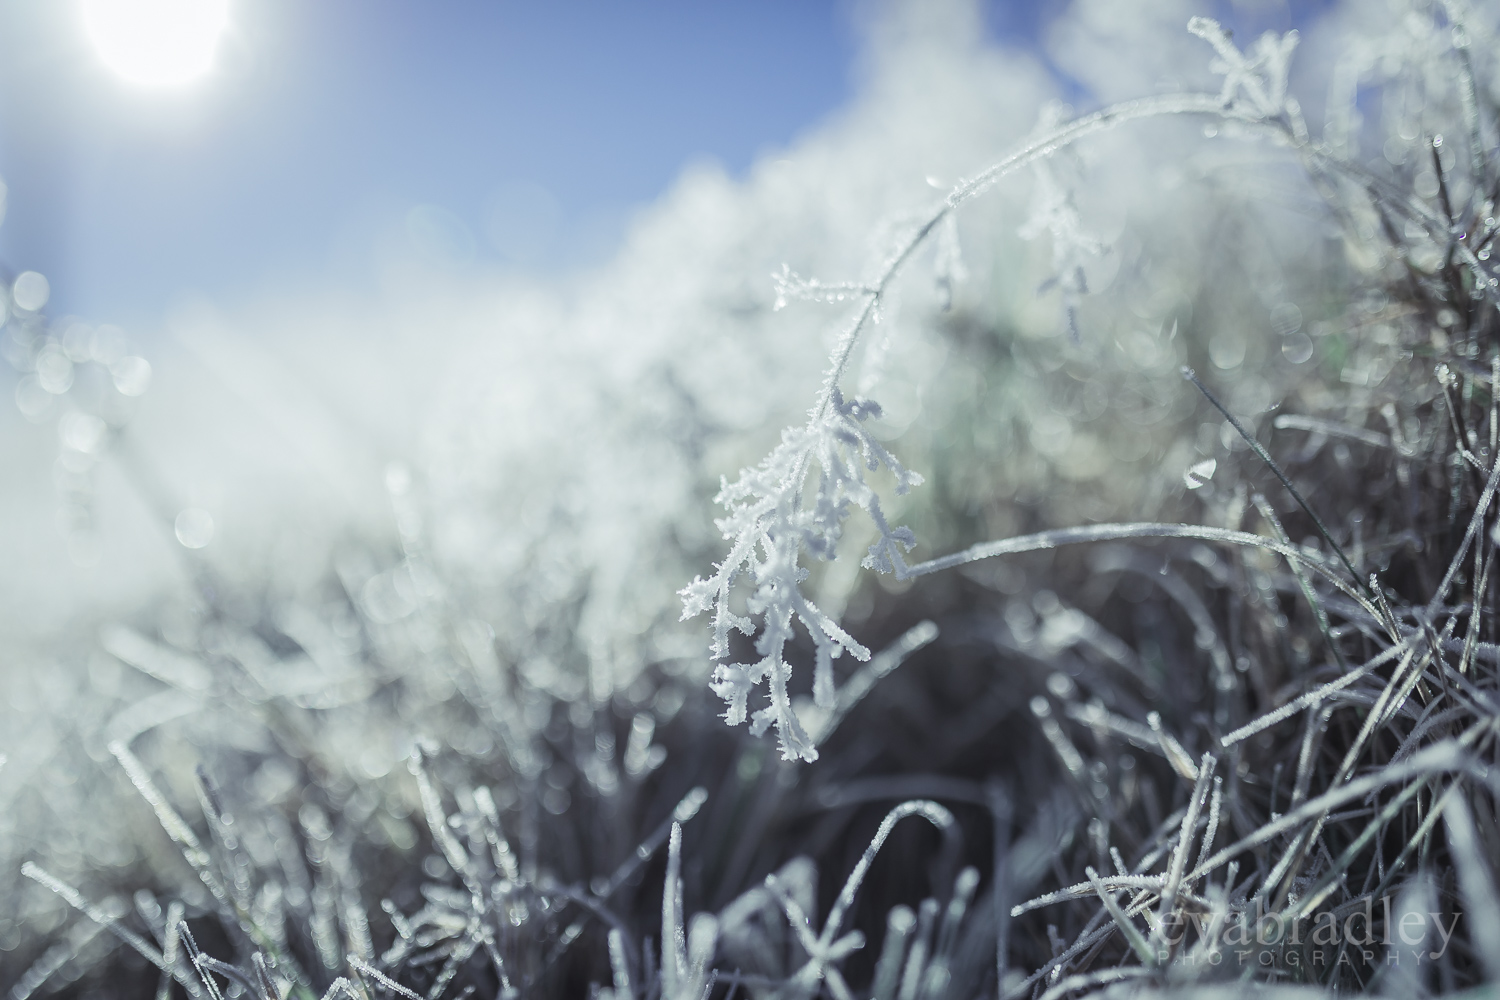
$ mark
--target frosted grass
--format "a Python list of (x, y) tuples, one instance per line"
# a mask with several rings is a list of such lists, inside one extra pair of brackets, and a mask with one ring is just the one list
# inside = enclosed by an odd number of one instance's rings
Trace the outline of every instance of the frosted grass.
[[(738, 201), (728, 181), (693, 181), (580, 310), (598, 337), (550, 355), (543, 334), (574, 320), (548, 313), (502, 367), (562, 387), (525, 421), (461, 422), (478, 442), (444, 445), (447, 474), (404, 464), (386, 470), (389, 536), (351, 539), (307, 580), (216, 559), (229, 522), (192, 559), (193, 597), (107, 626), (88, 642), (96, 694), (56, 693), (0, 770), (0, 850), (25, 879), (17, 920), (0, 915), (16, 999), (137, 974), (158, 997), (576, 996), (676, 1000), (1069, 996), (1108, 991), (1289, 994), (1288, 977), (1344, 993), (1464, 990), (1492, 978), (1497, 675), (1492, 556), (1497, 433), (1492, 267), (1494, 26), (1490, 9), (1345, 7), (1325, 27), (1348, 59), (1306, 72), (1338, 77), (1318, 135), (1288, 85), (1295, 36), (1270, 34), (1241, 49), (1212, 21), (1188, 26), (1209, 48), (1182, 63), (1193, 90), (1124, 101), (1081, 116), (1052, 109), (1010, 155), (1018, 121), (949, 156), (936, 138), (898, 143), (935, 183), (890, 201), (871, 198), (870, 178), (899, 173), (892, 153), (766, 171)], [(1438, 885), (1442, 954), (1411, 969), (1340, 944), (1325, 969), (1281, 942), (1236, 968), (1232, 940), (1262, 917), (1342, 922), (1389, 897), (1404, 916)], [(750, 238), (721, 253), (689, 241), (685, 218), (712, 218), (715, 234), (802, 212), (847, 188), (863, 242), (822, 253), (792, 241), (769, 288), (739, 274), (769, 254)], [(687, 609), (715, 613), (713, 679), (693, 633), (670, 622), (673, 584), (713, 559), (706, 484), (764, 446), (754, 432), (800, 413), (770, 458), (721, 490), (729, 555), (687, 592)], [(941, 51), (949, 105), (1000, 71), (966, 45), (962, 8), (893, 12), (918, 26), (953, 19), (941, 41), (908, 41), (903, 73)], [(91, 346), (40, 316), (26, 320), (25, 374), (69, 392), (98, 361)], [(73, 418), (58, 425), (70, 505), (119, 439)], [(870, 106), (913, 135), (944, 118), (917, 86)], [(1297, 213), (1229, 190), (1250, 175)], [(714, 721), (718, 703), (781, 745)], [(1158, 12), (1137, 4), (1113, 30), (1142, 30)], [(457, 502), (453, 469), (489, 484)], [(1026, 173), (1044, 210), (1023, 224)], [(75, 743), (70, 783), (51, 762)], [(1211, 402), (1180, 384), (1192, 364)], [(1222, 87), (1205, 90), (1209, 49)]]

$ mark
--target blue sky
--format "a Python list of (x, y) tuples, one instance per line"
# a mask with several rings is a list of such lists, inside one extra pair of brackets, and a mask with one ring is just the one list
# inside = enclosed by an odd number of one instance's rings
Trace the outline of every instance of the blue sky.
[(51, 311), (140, 326), (154, 324), (175, 292), (188, 288), (232, 301), (273, 284), (355, 285), (368, 277), (370, 249), (388, 230), (456, 245), (457, 256), (553, 270), (606, 255), (629, 210), (658, 196), (687, 163), (705, 156), (740, 171), (762, 150), (785, 144), (847, 100), (857, 39), (849, 4), (811, 0), (757, 0), (756, 4), (645, 0), (629, 3), (491, 0), (239, 0), (215, 77), (177, 92), (137, 92), (115, 80), (91, 52), (69, 1), (29, 0), (0, 9), (0, 174), (9, 186), (9, 209), (0, 233), (0, 267), (41, 270), (54, 284)]
[[(655, 203), (692, 161), (711, 158), (738, 175), (764, 154), (788, 147), (850, 105), (860, 90), (861, 19), (879, 4), (935, 0), (594, 0), (233, 0), (237, 21), (216, 77), (177, 93), (134, 92), (103, 67), (80, 28), (76, 0), (8, 0), (0, 4), (0, 175), (8, 185), (8, 213), (0, 229), (0, 276), (35, 268), (53, 282), (49, 314), (121, 325), (158, 374), (133, 427), (183, 504), (212, 508), (227, 537), (250, 538), (259, 510), (304, 509), (334, 518), (370, 512), (327, 484), (363, 483), (365, 451), (344, 455), (350, 431), (398, 451), (421, 434), (453, 359), (433, 346), (445, 332), (477, 342), (490, 332), (488, 289), (526, 301), (528, 282), (484, 285), (500, 266), (554, 275), (609, 258), (632, 211)], [(0, 421), (0, 449), (16, 474), (0, 478), (0, 548), (30, 568), (4, 596), (14, 621), (52, 622), (82, 603), (137, 593), (177, 552), (156, 547), (153, 517), (119, 478), (99, 487), (111, 547), (97, 570), (73, 565), (54, 517), (63, 498), (52, 486), (58, 429), (7, 405)], [(409, 255), (426, 249), (477, 272), (481, 282), (434, 285), (475, 293), (464, 334), (425, 322), (419, 299), (387, 285), (392, 245)], [(1030, 51), (1071, 0), (984, 0), (989, 34)], [(1283, 0), (1222, 0), (1218, 7), (1255, 7), (1256, 16), (1233, 22), (1247, 33), (1289, 26)], [(187, 340), (166, 319), (182, 293), (197, 326)], [(0, 366), (0, 390), (8, 396), (20, 373)], [(391, 352), (347, 350), (377, 335)], [(377, 485), (373, 518), (389, 517)], [(383, 326), (385, 310), (412, 308)], [(1078, 84), (1062, 90), (1088, 105)]]
[[(455, 261), (557, 272), (605, 259), (634, 208), (654, 201), (690, 161), (708, 158), (737, 174), (765, 151), (784, 146), (846, 103), (856, 88), (859, 17), (881, 0), (546, 0), (233, 0), (234, 22), (214, 77), (176, 92), (133, 91), (104, 68), (84, 37), (74, 0), (13, 0), (0, 6), (0, 175), (9, 187), (9, 208), (0, 231), (0, 270), (41, 270), (53, 283), (51, 312), (122, 324), (140, 334), (156, 325), (179, 292), (204, 293), (226, 305), (331, 286), (355, 292), (375, 277), (377, 248), (395, 238)], [(988, 0), (985, 10), (992, 35), (1032, 47), (1066, 0)], [(1228, 7), (1279, 28), (1289, 12), (1283, 0), (1228, 0)]]

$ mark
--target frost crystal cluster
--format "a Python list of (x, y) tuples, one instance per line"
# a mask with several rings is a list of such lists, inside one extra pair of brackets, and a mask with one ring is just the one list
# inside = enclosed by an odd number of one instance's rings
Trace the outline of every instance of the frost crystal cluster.
[[(894, 477), (898, 496), (922, 481), (920, 476), (906, 469), (872, 436), (864, 421), (880, 417), (880, 406), (869, 399), (845, 400), (837, 386), (830, 386), (826, 402), (818, 407), (805, 427), (784, 430), (782, 443), (755, 468), (745, 470), (736, 482), (724, 484), (715, 500), (729, 511), (717, 524), (732, 548), (711, 579), (697, 578), (682, 591), (685, 619), (713, 610), (713, 691), (728, 703), (725, 721), (734, 726), (746, 721), (748, 696), (763, 680), (769, 688), (770, 705), (751, 714), (751, 732), (757, 736), (775, 724), (786, 759), (817, 760), (817, 752), (793, 709), (787, 687), (792, 669), (785, 656), (794, 618), (807, 630), (815, 645), (814, 700), (819, 708), (833, 708), (836, 698), (832, 661), (846, 652), (864, 662), (871, 652), (851, 637), (801, 592), (809, 571), (801, 565), (803, 551), (822, 560), (834, 560), (852, 504), (865, 512), (879, 534), (862, 561), (865, 567), (900, 574), (906, 569), (901, 555), (915, 544), (910, 529), (890, 526), (866, 473), (884, 468)], [(731, 632), (755, 635), (760, 624), (754, 647), (762, 659), (754, 663), (732, 662)], [(731, 588), (739, 575), (747, 577), (754, 590), (747, 603), (748, 615), (738, 615), (730, 607)], [(811, 493), (808, 479), (817, 468)]]

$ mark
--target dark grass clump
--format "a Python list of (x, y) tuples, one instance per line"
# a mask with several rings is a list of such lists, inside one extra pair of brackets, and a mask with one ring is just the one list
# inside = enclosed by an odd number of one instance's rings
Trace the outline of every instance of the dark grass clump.
[[(626, 678), (579, 636), (579, 598), (564, 587), (519, 641), (428, 554), (405, 512), (411, 483), (395, 476), (401, 546), (360, 546), (296, 592), (204, 576), (193, 607), (104, 631), (103, 649), (142, 676), (119, 687), (123, 711), (79, 711), (77, 769), (108, 774), (66, 805), (30, 790), (11, 801), (58, 828), (111, 826), (130, 850), (77, 886), (48, 872), (79, 869), (75, 842), (34, 840), (7, 878), (16, 913), (4, 958), (12, 995), (328, 997), (897, 998), (1336, 992), (1450, 993), (1500, 981), (1499, 643), (1493, 585), (1500, 478), (1500, 285), (1490, 264), (1500, 186), (1489, 19), (1453, 6), (1416, 6), (1403, 28), (1431, 44), (1347, 72), (1377, 89), (1394, 124), (1367, 150), (1334, 99), (1315, 138), (1286, 83), (1295, 36), (1267, 36), (1242, 53), (1212, 21), (1190, 26), (1218, 52), (1223, 91), (1142, 99), (1045, 126), (1016, 153), (955, 187), (864, 281), (836, 285), (780, 274), (779, 295), (853, 304), (808, 422), (721, 494), (729, 553), (683, 591), (688, 613), (715, 612), (712, 680), (694, 634), (663, 620)], [(1187, 255), (1208, 277), (1177, 296), (1159, 337), (1104, 346), (1102, 311), (1086, 298), (1080, 216), (1055, 173), (1037, 231), (1050, 233), (1063, 307), (1062, 335), (1043, 343), (999, 321), (959, 288), (956, 216), (1008, 173), (1056, 159), (1088, 137), (1146, 118), (1183, 119), (1278, 149), (1322, 200), (1325, 245), (1287, 258), (1307, 310), (1272, 307), (1274, 352), (1252, 371), (1232, 268), (1243, 254), (1230, 209)], [(927, 247), (936, 248), (939, 294), (929, 325), (951, 354), (947, 376), (977, 371), (999, 390), (933, 403), (946, 419), (913, 433), (927, 484), (898, 459), (875, 402), (844, 390), (866, 334)], [(670, 556), (706, 566), (715, 555), (690, 539)], [(1142, 265), (1120, 297), (1151, 294)], [(908, 561), (919, 540), (955, 554)], [(851, 559), (884, 574), (838, 577)]]

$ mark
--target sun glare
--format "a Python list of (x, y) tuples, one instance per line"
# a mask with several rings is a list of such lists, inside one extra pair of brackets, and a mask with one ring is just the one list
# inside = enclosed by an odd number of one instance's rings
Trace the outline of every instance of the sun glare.
[(206, 74), (213, 66), (215, 50), (228, 21), (228, 0), (80, 0), (84, 28), (104, 63), (127, 82), (144, 87), (168, 87), (186, 84)]

